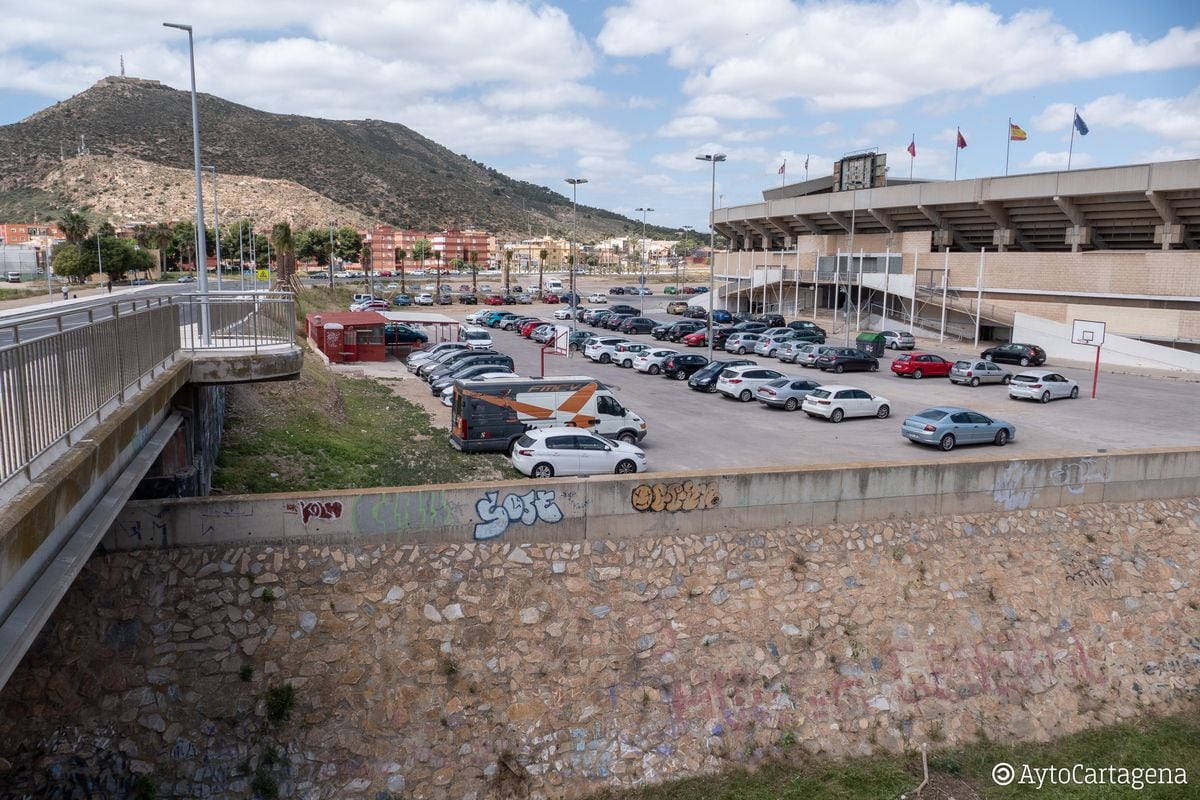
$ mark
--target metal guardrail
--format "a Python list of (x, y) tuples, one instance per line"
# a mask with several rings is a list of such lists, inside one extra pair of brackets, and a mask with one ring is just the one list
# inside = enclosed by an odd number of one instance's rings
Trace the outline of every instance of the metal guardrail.
[(158, 372), (173, 363), (181, 352), (224, 350), (258, 350), (294, 345), (294, 296), (283, 291), (252, 294), (223, 294), (119, 298), (51, 310), (0, 317), (0, 489), (22, 472), (31, 481), (39, 458), (59, 445), (73, 445)]

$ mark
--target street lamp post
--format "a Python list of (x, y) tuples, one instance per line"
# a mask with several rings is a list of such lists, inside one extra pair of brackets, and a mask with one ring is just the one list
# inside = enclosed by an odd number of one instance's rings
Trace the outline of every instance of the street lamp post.
[(725, 161), (727, 155), (719, 153), (696, 156), (696, 159), (712, 163), (712, 173), (710, 207), (710, 247), (709, 262), (710, 272), (709, 295), (708, 299), (710, 307), (707, 319), (707, 329), (706, 338), (708, 349), (708, 358), (711, 363), (713, 356), (713, 313), (715, 309), (715, 209), (716, 203), (715, 180), (715, 172), (717, 163)]
[(335, 222), (331, 220), (330, 227), (330, 249), (328, 257), (329, 285), (332, 290), (334, 287), (334, 265), (333, 261), (335, 245), (334, 244), (334, 228)]
[(191, 103), (193, 142), (195, 197), (195, 214), (197, 245), (196, 256), (196, 266), (200, 292), (202, 296), (201, 333), (202, 341), (207, 345), (210, 340), (210, 332), (207, 298), (208, 294), (204, 223), (198, 118), (198, 104), (196, 86), (194, 59), (193, 30), (191, 25), (164, 22), (162, 26), (186, 31), (188, 37), (191, 86)]
[(578, 299), (576, 289), (576, 275), (575, 271), (576, 261), (575, 249), (577, 210), (577, 186), (588, 182), (587, 178), (565, 178), (566, 182), (572, 185), (572, 196), (573, 210), (572, 215), (571, 264), (570, 283), (572, 299), (572, 332), (577, 331), (578, 319)]
[(644, 317), (645, 290), (646, 278), (648, 262), (648, 251), (646, 237), (646, 227), (647, 213), (655, 210), (646, 206), (635, 209), (643, 213), (643, 230), (642, 243), (643, 245), (642, 272), (639, 296), (640, 300), (640, 312)]
[(215, 235), (215, 250), (217, 285), (218, 291), (222, 291), (222, 268), (220, 244), (219, 211), (217, 188), (217, 173), (215, 165), (202, 167), (211, 171), (213, 176), (214, 221)]

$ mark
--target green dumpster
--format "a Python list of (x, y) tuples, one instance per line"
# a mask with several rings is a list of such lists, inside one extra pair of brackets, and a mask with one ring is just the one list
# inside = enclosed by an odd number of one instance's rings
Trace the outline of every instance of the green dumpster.
[(882, 333), (874, 332), (860, 332), (856, 338), (856, 347), (861, 350), (873, 356), (878, 357), (883, 356), (885, 349), (885, 338)]

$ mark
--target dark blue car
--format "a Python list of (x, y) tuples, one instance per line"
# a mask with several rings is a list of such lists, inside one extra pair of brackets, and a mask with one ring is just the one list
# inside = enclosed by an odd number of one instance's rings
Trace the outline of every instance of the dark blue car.
[(733, 320), (732, 314), (729, 311), (721, 309), (712, 311), (712, 319), (714, 323), (719, 323), (723, 324), (732, 322)]

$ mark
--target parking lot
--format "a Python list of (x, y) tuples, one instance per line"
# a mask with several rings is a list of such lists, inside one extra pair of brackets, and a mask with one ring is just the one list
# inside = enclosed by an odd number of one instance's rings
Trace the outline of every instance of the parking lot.
[[(693, 390), (684, 382), (590, 361), (577, 352), (568, 357), (546, 355), (546, 375), (589, 375), (612, 387), (624, 404), (647, 420), (649, 432), (642, 444), (652, 470), (700, 469), (918, 459), (940, 460), (991, 454), (1006, 459), (1028, 453), (1097, 451), (1142, 447), (1200, 445), (1200, 383), (1173, 378), (1101, 373), (1098, 399), (1090, 400), (1092, 370), (1049, 362), (1047, 366), (1080, 383), (1081, 398), (1043, 404), (1009, 399), (1006, 386), (996, 385), (974, 388), (951, 384), (946, 378), (904, 379), (890, 373), (891, 351), (886, 351), (877, 373), (824, 373), (762, 357), (744, 356), (787, 375), (805, 376), (824, 384), (848, 384), (887, 398), (891, 407), (890, 419), (847, 419), (839, 425), (791, 412)], [(990, 445), (962, 446), (949, 453), (907, 442), (898, 432), (905, 417), (934, 405), (962, 406), (1015, 424), (1016, 439), (1002, 449)], [(493, 331), (494, 348), (513, 357), (517, 373), (536, 377), (541, 369), (541, 346), (512, 332)], [(980, 352), (969, 343), (940, 344), (918, 338), (917, 350), (937, 353), (951, 360)], [(664, 313), (667, 296), (646, 297), (646, 315), (664, 321), (681, 319)], [(508, 309), (549, 319), (555, 307), (537, 305)], [(679, 351), (706, 354), (706, 349), (661, 343)], [(471, 308), (456, 308), (455, 316), (465, 316)], [(1002, 365), (1014, 374), (1023, 370), (1016, 365)], [(830, 337), (830, 344), (842, 344), (841, 334)], [(828, 315), (816, 320), (831, 330)], [(629, 338), (656, 343), (650, 335)], [(736, 357), (717, 350), (717, 359)], [(579, 329), (604, 331), (582, 324)]]

